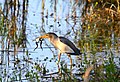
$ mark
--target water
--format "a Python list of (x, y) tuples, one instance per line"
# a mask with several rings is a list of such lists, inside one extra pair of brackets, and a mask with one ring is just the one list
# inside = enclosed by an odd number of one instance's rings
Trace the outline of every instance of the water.
[[(43, 50), (39, 47), (34, 52), (34, 50), (36, 46), (35, 42), (33, 40), (37, 37), (42, 35), (48, 32), (54, 32), (58, 35), (63, 36), (71, 40), (77, 46), (81, 48), (82, 56), (81, 60), (75, 56), (72, 56), (73, 64), (76, 64), (75, 65), (72, 70), (72, 74), (84, 72), (83, 71), (84, 67), (86, 67), (84, 55), (85, 57), (86, 55), (88, 62), (89, 60), (91, 64), (94, 60), (94, 58), (99, 62), (97, 63), (102, 64), (102, 59), (108, 57), (105, 54), (107, 53), (109, 56), (110, 51), (105, 48), (105, 51), (104, 49), (100, 52), (96, 53), (96, 56), (91, 54), (94, 54), (94, 52), (91, 52), (93, 44), (92, 43), (93, 39), (89, 40), (88, 40), (87, 36), (90, 36), (90, 30), (86, 31), (86, 35), (84, 38), (88, 43), (86, 42), (84, 46), (79, 45), (79, 40), (83, 41), (83, 28), (81, 27), (82, 23), (81, 21), (82, 9), (84, 5), (84, 3), (80, 1), (68, 0), (39, 0), (29, 0), (27, 3), (27, 0), (26, 0), (25, 5), (26, 5), (25, 10), (26, 11), (23, 15), (22, 10), (25, 9), (21, 6), (24, 4), (24, 1), (20, 1), (20, 9), (16, 9), (20, 12), (18, 16), (17, 14), (12, 12), (13, 15), (14, 13), (17, 19), (18, 17), (17, 22), (16, 24), (10, 17), (12, 17), (12, 16), (9, 10), (8, 17), (9, 21), (13, 21), (13, 27), (8, 25), (9, 28), (14, 28), (9, 31), (5, 33), (5, 39), (3, 38), (4, 36), (0, 36), (1, 40), (4, 40), (0, 42), (0, 51), (1, 49), (0, 56), (0, 67), (1, 71), (0, 69), (1, 76), (0, 74), (1, 81), (5, 82), (8, 81), (31, 81), (33, 80), (38, 81), (37, 76), (42, 81), (51, 81), (51, 79), (49, 75), (50, 79), (46, 79), (46, 77), (42, 78), (43, 74), (46, 74), (57, 73), (52, 75), (56, 78), (60, 76), (57, 72), (59, 71), (59, 68), (57, 64), (58, 56), (57, 58), (58, 52), (53, 46), (52, 46), (48, 40), (44, 40), (42, 45), (43, 49)], [(119, 68), (120, 66), (119, 60), (120, 54), (120, 50), (119, 52), (120, 47), (118, 42), (118, 49), (115, 48), (117, 48), (114, 44), (114, 37), (116, 37), (118, 41), (120, 39), (113, 34), (111, 38), (113, 46), (113, 50), (111, 49), (114, 53), (116, 56), (116, 60), (115, 58), (116, 64)], [(63, 54), (61, 57), (61, 61), (62, 65), (60, 67), (67, 65), (67, 68), (70, 69), (70, 61), (67, 55)], [(1, 0), (0, 3), (2, 3), (2, 8), (4, 8), (4, 0)], [(11, 12), (13, 10), (14, 12), (14, 7), (12, 6)], [(13, 35), (15, 31), (16, 35)], [(16, 26), (17, 29), (14, 29), (15, 27)], [(14, 26), (14, 22), (16, 25)], [(78, 78), (80, 77), (81, 80), (81, 75)], [(91, 45), (88, 44), (91, 43)], [(18, 41), (16, 40), (19, 39)]]

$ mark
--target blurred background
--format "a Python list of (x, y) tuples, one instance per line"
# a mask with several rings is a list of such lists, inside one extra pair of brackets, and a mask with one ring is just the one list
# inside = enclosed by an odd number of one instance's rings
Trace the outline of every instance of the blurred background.
[[(119, 72), (120, 66), (120, 1), (118, 0), (0, 0), (0, 82), (26, 82), (30, 81), (34, 82), (45, 81), (55, 81), (78, 82), (84, 80), (83, 75), (88, 67), (92, 65), (95, 67), (91, 70), (90, 77), (90, 81), (93, 82), (100, 80), (102, 82), (107, 81), (111, 82), (115, 81), (116, 82), (120, 81), (120, 76)], [(62, 54), (61, 60), (60, 62), (60, 66), (57, 65), (57, 59), (58, 61), (57, 53), (58, 51), (50, 44), (48, 40), (44, 40), (42, 43), (43, 50), (39, 47), (34, 51), (36, 45), (33, 40), (38, 37), (49, 32), (54, 32), (59, 36), (63, 36), (67, 38), (75, 44), (80, 50), (83, 54), (79, 56), (72, 56), (73, 63), (72, 66), (72, 71), (70, 68), (70, 61), (66, 54)]]

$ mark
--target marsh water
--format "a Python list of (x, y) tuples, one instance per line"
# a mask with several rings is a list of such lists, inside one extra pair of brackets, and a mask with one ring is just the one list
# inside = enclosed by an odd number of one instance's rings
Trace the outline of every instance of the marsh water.
[[(53, 32), (57, 34), (59, 36), (63, 36), (67, 38), (73, 42), (81, 51), (83, 53), (82, 55), (78, 57), (76, 56), (72, 56), (73, 64), (72, 73), (73, 75), (79, 73), (84, 72), (84, 67), (86, 66), (85, 59), (91, 63), (95, 59), (97, 60), (99, 65), (103, 63), (102, 59), (108, 59), (111, 52), (113, 53), (115, 62), (117, 68), (120, 68), (120, 37), (113, 32), (111, 33), (111, 37), (109, 37), (109, 39), (105, 39), (105, 41), (106, 42), (103, 41), (103, 45), (101, 49), (101, 43), (96, 46), (100, 49), (100, 51), (96, 52), (95, 53), (91, 51), (93, 47), (94, 44), (95, 47), (95, 45), (92, 41), (93, 38), (86, 38), (90, 36), (92, 36), (89, 29), (83, 32), (82, 23), (82, 10), (85, 3), (85, 2), (81, 1), (67, 0), (13, 0), (15, 1), (9, 0), (0, 0), (0, 8), (1, 6), (0, 13), (1, 13), (0, 18), (1, 21), (0, 32), (0, 81), (5, 82), (11, 82), (18, 81), (23, 82), (34, 81), (38, 81), (38, 79), (41, 81), (52, 81), (53, 76), (55, 78), (59, 77), (58, 71), (58, 67), (57, 63), (58, 59), (58, 52), (50, 43), (47, 39), (44, 40), (42, 44), (42, 50), (39, 45), (36, 50), (34, 50), (36, 46), (35, 42), (33, 40), (38, 37), (48, 32)], [(70, 61), (67, 55), (66, 54), (62, 54), (61, 58), (60, 65), (68, 69), (70, 69)], [(101, 35), (99, 39), (99, 43), (100, 42), (104, 39), (101, 37), (107, 37), (103, 35)], [(81, 80), (82, 80), (82, 76), (78, 75), (80, 76), (75, 76)], [(84, 46), (82, 43), (80, 46), (80, 42), (84, 42)], [(106, 44), (106, 43), (110, 41), (112, 43)], [(47, 74), (51, 74), (51, 76), (47, 76)], [(119, 29), (120, 27), (118, 27), (118, 31)], [(83, 41), (85, 40), (87, 41), (85, 42)], [(90, 43), (93, 45), (91, 45), (88, 43)], [(98, 29), (95, 30), (98, 31)]]

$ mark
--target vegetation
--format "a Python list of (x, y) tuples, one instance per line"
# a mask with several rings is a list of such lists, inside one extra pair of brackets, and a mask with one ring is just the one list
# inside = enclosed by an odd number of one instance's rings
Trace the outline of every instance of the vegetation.
[[(98, 81), (98, 80), (102, 82), (119, 82), (120, 80), (120, 76), (118, 68), (119, 65), (116, 66), (115, 61), (118, 58), (115, 58), (115, 54), (114, 50), (119, 53), (119, 49), (120, 45), (119, 41), (120, 33), (120, 7), (119, 9), (120, 4), (119, 0), (88, 0), (84, 9), (85, 10), (82, 18), (82, 23), (83, 21), (82, 27), (81, 40), (79, 41), (79, 45), (83, 51), (84, 52), (88, 52), (88, 53), (93, 55), (93, 59), (92, 63), (94, 63), (95, 65), (94, 69), (94, 74), (93, 74), (91, 82)], [(95, 63), (100, 63), (96, 61), (98, 61), (98, 57), (97, 59), (96, 55), (98, 53), (104, 54), (100, 52), (104, 52), (105, 54), (103, 55), (107, 55), (107, 58), (100, 60), (101, 62), (102, 60), (102, 64), (98, 66), (99, 65)], [(88, 64), (87, 61), (86, 63)], [(102, 56), (101, 58), (103, 58)], [(90, 51), (92, 52), (89, 52)]]
[[(57, 59), (57, 55), (53, 55), (53, 58), (51, 58), (47, 57), (41, 60), (39, 58), (33, 59), (31, 57), (32, 53), (27, 46), (28, 42), (28, 39), (26, 34), (27, 26), (27, 20), (28, 10), (29, 0), (5, 0), (4, 4), (4, 8), (0, 8), (0, 39), (1, 37), (0, 44), (0, 59), (0, 67), (1, 71), (0, 80), (1, 82), (24, 81), (29, 81), (36, 82), (43, 81), (64, 82), (76, 82), (83, 81), (84, 79), (83, 74), (88, 71), (87, 70), (91, 65), (94, 67), (89, 70), (90, 74), (90, 76), (88, 72), (88, 78), (90, 82), (94, 82), (98, 81), (103, 82), (119, 82), (120, 80), (120, 62), (119, 64), (120, 58), (119, 59), (120, 49), (120, 1), (118, 0), (82, 0), (84, 1), (78, 0), (69, 0), (70, 6), (73, 2), (73, 9), (67, 13), (68, 15), (63, 22), (69, 26), (70, 26), (70, 31), (66, 32), (66, 36), (69, 35), (74, 34), (75, 36), (75, 40), (78, 36), (79, 37), (78, 44), (79, 42), (78, 47), (80, 47), (82, 54), (83, 52), (82, 59), (80, 55), (81, 60), (78, 59), (77, 63), (73, 64), (71, 67), (76, 68), (77, 72), (75, 73), (71, 70), (69, 65), (64, 61), (61, 61), (59, 65), (58, 66), (58, 72), (53, 73), (52, 74), (48, 66), (46, 65), (52, 62), (56, 63)], [(46, 31), (44, 27), (48, 25), (48, 18), (53, 18), (54, 20), (55, 25), (50, 25), (47, 29), (47, 30), (53, 28), (54, 32), (55, 31), (54, 26), (58, 24), (58, 28), (63, 25), (62, 24), (63, 17), (61, 20), (60, 17), (56, 15), (57, 11), (57, 7), (58, 1), (56, 0), (52, 0), (50, 1), (53, 8), (54, 12), (47, 13), (49, 12), (48, 8), (45, 12), (46, 3), (45, 5), (45, 0), (42, 0), (40, 5), (42, 9), (41, 14), (41, 22), (42, 24), (40, 28), (39, 28), (36, 23), (35, 25), (31, 24), (32, 25), (38, 30), (42, 33)], [(81, 15), (76, 13), (81, 6), (79, 5), (84, 5), (84, 7)], [(22, 51), (23, 56), (18, 56), (20, 55)], [(69, 15), (71, 11), (72, 15)], [(77, 30), (75, 30), (75, 27), (77, 27)], [(76, 59), (72, 59), (75, 60), (76, 62)], [(46, 16), (45, 14), (46, 11)]]

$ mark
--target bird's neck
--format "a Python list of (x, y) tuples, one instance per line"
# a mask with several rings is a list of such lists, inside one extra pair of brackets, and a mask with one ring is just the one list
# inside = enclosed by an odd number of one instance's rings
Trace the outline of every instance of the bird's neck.
[(49, 38), (49, 40), (52, 44), (53, 45), (56, 47), (58, 47), (56, 45), (58, 38)]

